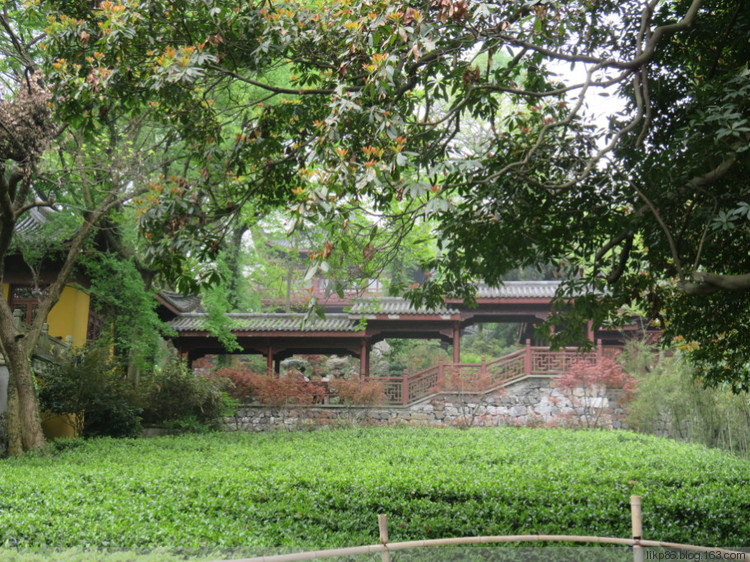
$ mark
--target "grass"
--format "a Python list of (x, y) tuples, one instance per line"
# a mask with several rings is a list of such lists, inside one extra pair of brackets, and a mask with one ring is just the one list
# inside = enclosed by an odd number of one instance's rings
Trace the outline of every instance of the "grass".
[(292, 433), (252, 434), (214, 434), (135, 440), (76, 441), (54, 454), (32, 455), (0, 461), (0, 547), (0, 556), (24, 549), (148, 551), (159, 547), (206, 556), (210, 550), (238, 555), (378, 543), (377, 513), (388, 513), (391, 541), (471, 535), (535, 534), (578, 534), (628, 537), (630, 532), (629, 497), (634, 494), (643, 496), (644, 538), (725, 547), (750, 546), (750, 462), (714, 450), (626, 432), (582, 431), (512, 428), (468, 430), (417, 428), (369, 428)]

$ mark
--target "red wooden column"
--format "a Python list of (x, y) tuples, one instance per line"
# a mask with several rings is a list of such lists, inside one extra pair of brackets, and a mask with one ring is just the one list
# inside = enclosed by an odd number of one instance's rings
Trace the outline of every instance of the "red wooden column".
[(595, 342), (595, 336), (594, 332), (593, 321), (589, 320), (587, 323), (587, 336), (590, 342)]
[(274, 367), (273, 348), (269, 345), (267, 353), (267, 377), (273, 377), (274, 371)]
[(361, 339), (360, 358), (360, 376), (363, 381), (369, 378), (370, 370), (370, 366), (369, 347), (368, 343), (366, 339)]
[(532, 371), (533, 363), (531, 345), (531, 340), (526, 338), (524, 361), (524, 374), (529, 375)]
[(453, 363), (456, 364), (460, 363), (460, 326), (458, 322), (455, 322), (453, 326)]

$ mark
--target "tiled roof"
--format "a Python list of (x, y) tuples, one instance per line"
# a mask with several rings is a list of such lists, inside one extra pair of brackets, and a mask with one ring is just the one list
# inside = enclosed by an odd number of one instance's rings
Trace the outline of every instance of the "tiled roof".
[[(231, 331), (238, 332), (352, 332), (359, 330), (361, 316), (376, 315), (401, 316), (426, 315), (441, 317), (452, 316), (460, 314), (459, 310), (446, 306), (433, 310), (423, 307), (413, 308), (407, 299), (396, 297), (357, 298), (348, 313), (325, 314), (325, 318), (311, 317), (305, 314), (277, 313), (239, 313), (227, 314)], [(501, 287), (493, 288), (483, 285), (478, 285), (477, 298), (493, 298), (514, 299), (533, 298), (546, 299), (554, 297), (560, 283), (559, 281), (518, 281), (507, 282)], [(168, 323), (176, 332), (207, 331), (208, 315), (204, 313), (189, 312), (180, 314)]]
[[(357, 331), (359, 322), (346, 314), (327, 314), (325, 318), (309, 318), (304, 314), (233, 313), (226, 315), (230, 323), (230, 329), (234, 332), (309, 332)], [(191, 331), (207, 331), (208, 315), (201, 313), (181, 314), (169, 322), (170, 327), (178, 332)]]
[(16, 224), (15, 231), (20, 234), (25, 234), (37, 231), (46, 223), (47, 223), (49, 215), (55, 212), (51, 207), (32, 207)]
[(535, 298), (546, 299), (555, 297), (556, 292), (560, 285), (560, 281), (506, 281), (501, 287), (490, 287), (485, 284), (478, 284), (477, 289), (476, 298), (518, 299), (527, 298)]
[(184, 295), (173, 291), (162, 290), (157, 294), (165, 304), (180, 313), (195, 312), (203, 312), (201, 305), (201, 301), (199, 297), (195, 296)]
[(380, 298), (357, 299), (350, 309), (351, 314), (356, 315), (369, 314), (392, 315), (435, 315), (439, 316), (448, 315), (455, 315), (460, 314), (458, 310), (444, 306), (437, 309), (429, 309), (423, 306), (415, 309), (406, 299), (395, 297), (378, 297)]

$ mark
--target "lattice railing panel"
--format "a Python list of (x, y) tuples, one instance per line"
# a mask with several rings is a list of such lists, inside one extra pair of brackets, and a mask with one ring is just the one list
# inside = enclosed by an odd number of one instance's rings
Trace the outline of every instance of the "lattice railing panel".
[(448, 364), (443, 366), (444, 370), (444, 379), (441, 390), (450, 391), (473, 391), (482, 390), (486, 385), (486, 381), (482, 381), (481, 368), (480, 364)]
[(377, 378), (378, 382), (382, 382), (384, 389), (384, 402), (387, 404), (403, 404), (403, 378), (396, 378), (390, 377), (388, 378)]
[(486, 365), (493, 385), (496, 385), (508, 380), (525, 374), (525, 351), (520, 351), (500, 359), (491, 362)]
[(409, 402), (423, 398), (435, 392), (439, 383), (439, 367), (434, 367), (425, 371), (412, 375), (407, 378), (407, 382), (409, 391)]
[(549, 351), (533, 350), (532, 355), (532, 359), (531, 372), (536, 374), (545, 373), (560, 373), (564, 372), (574, 364), (581, 361), (592, 362), (596, 362), (596, 353), (579, 353), (575, 351)]

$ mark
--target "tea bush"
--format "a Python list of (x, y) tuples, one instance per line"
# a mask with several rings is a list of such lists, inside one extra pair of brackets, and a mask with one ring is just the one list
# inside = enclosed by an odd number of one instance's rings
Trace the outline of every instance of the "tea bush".
[(750, 545), (750, 462), (716, 450), (628, 432), (545, 430), (518, 428), (467, 430), (416, 428), (361, 428), (345, 430), (270, 434), (218, 433), (137, 440), (96, 439), (49, 454), (37, 454), (0, 461), (0, 548), (46, 547), (62, 549), (78, 546), (94, 549), (177, 547), (245, 548), (248, 555), (273, 549), (318, 548), (378, 543), (377, 513), (388, 514), (391, 541), (468, 535), (559, 534), (630, 536), (629, 495), (643, 496), (644, 538), (716, 546)]

